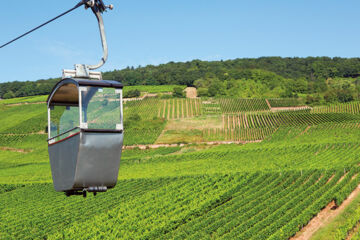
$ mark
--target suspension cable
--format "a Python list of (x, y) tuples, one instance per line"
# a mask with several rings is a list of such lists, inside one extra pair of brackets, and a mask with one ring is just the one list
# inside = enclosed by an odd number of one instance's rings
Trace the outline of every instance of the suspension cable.
[(44, 26), (61, 17), (69, 13), (83, 5), (87, 2), (86, 0), (82, 0), (76, 5), (72, 8), (61, 14), (38, 26), (21, 35), (6, 43), (0, 46), (0, 48), (2, 48), (14, 42), (27, 35)]

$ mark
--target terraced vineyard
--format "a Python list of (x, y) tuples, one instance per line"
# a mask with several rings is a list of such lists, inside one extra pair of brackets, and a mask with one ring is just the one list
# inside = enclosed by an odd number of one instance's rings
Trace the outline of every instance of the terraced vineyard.
[(228, 129), (224, 128), (226, 129), (204, 129), (202, 133), (205, 140), (206, 141), (251, 141), (262, 140), (269, 136), (274, 132), (276, 131), (276, 128), (232, 128)]
[(124, 95), (129, 91), (137, 90), (143, 93), (169, 93), (173, 92), (174, 88), (177, 87), (183, 89), (187, 86), (179, 85), (139, 85), (135, 86), (126, 86), (124, 89)]
[(160, 103), (160, 107), (158, 110), (158, 117), (161, 117), (165, 119), (176, 119), (193, 117), (202, 115), (202, 107), (201, 100), (199, 99), (170, 99), (166, 100), (162, 100)]
[[(45, 129), (47, 124), (45, 104), (20, 104), (24, 99), (0, 102), (0, 239), (288, 239), (296, 234), (332, 201), (339, 207), (360, 183), (360, 122), (357, 102), (330, 107), (316, 108), (310, 111), (297, 111), (271, 112), (265, 100), (209, 99), (166, 99), (147, 98), (124, 103), (125, 119), (125, 141), (127, 145), (156, 143), (159, 138), (176, 133), (191, 139), (201, 139), (191, 144), (141, 150), (135, 146), (131, 149), (124, 149), (117, 187), (94, 197), (68, 197), (53, 190), (50, 168), (48, 161)], [(358, 221), (360, 205), (360, 195), (357, 205), (349, 205), (348, 216), (337, 224), (328, 224), (330, 234), (325, 234), (326, 238), (316, 239), (344, 239), (349, 236), (356, 240), (360, 235)], [(210, 146), (204, 143), (219, 141), (248, 143)], [(35, 103), (40, 100), (25, 99), (30, 102)]]
[(360, 103), (358, 102), (352, 102), (348, 103), (338, 104), (333, 104), (328, 106), (324, 106), (318, 107), (313, 108), (312, 112), (315, 113), (344, 113), (359, 114), (360, 112)]
[(221, 108), (221, 112), (224, 113), (236, 113), (241, 112), (256, 111), (260, 111), (269, 110), (269, 108), (265, 100), (263, 99), (218, 99)]
[(283, 126), (313, 125), (316, 125), (324, 123), (336, 123), (354, 121), (356, 122), (360, 120), (359, 115), (356, 115), (344, 113), (315, 113), (311, 114), (309, 113), (287, 112), (282, 113), (255, 114), (251, 114), (223, 115), (224, 128), (228, 129), (241, 128), (269, 128)]
[(283, 98), (279, 98), (275, 99), (275, 98), (273, 99), (268, 99), (268, 101), (272, 108), (273, 107), (295, 107), (304, 105), (304, 104), (301, 100), (294, 98), (287, 98), (289, 99)]

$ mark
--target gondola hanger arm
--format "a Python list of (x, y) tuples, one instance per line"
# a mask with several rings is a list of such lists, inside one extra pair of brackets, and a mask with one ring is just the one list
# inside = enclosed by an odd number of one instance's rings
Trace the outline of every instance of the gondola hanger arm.
[(102, 13), (108, 9), (112, 10), (113, 9), (113, 5), (105, 5), (102, 0), (91, 0), (86, 3), (85, 7), (88, 8), (90, 7), (97, 19), (99, 28), (103, 51), (103, 56), (101, 60), (98, 64), (94, 65), (88, 65), (89, 70), (93, 70), (99, 68), (104, 65), (107, 60), (108, 56), (108, 48), (107, 44), (105, 31), (103, 19), (102, 17)]
[(107, 44), (104, 24), (102, 14), (107, 9), (113, 10), (113, 5), (105, 5), (102, 0), (91, 0), (89, 1), (85, 1), (85, 9), (91, 8), (92, 12), (93, 12), (97, 19), (100, 33), (101, 40), (103, 52), (103, 56), (100, 61), (100, 62), (94, 65), (79, 64), (75, 64), (75, 70), (63, 70), (63, 78), (70, 77), (85, 78), (102, 79), (101, 72), (92, 72), (89, 70), (94, 70), (99, 68), (104, 65), (107, 60), (108, 56), (108, 48)]

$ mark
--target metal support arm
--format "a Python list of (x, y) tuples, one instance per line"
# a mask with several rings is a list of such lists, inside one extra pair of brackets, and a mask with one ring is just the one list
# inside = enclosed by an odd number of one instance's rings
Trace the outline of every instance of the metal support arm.
[(91, 0), (87, 2), (86, 7), (86, 9), (90, 7), (92, 11), (95, 15), (97, 19), (99, 28), (102, 45), (103, 52), (103, 56), (101, 60), (98, 64), (94, 65), (87, 65), (88, 70), (93, 70), (99, 68), (104, 65), (104, 64), (107, 60), (108, 56), (108, 48), (107, 44), (105, 30), (102, 15), (102, 13), (108, 9), (112, 10), (114, 5), (110, 5), (106, 6), (103, 2), (102, 0)]
[(101, 72), (92, 72), (89, 70), (94, 70), (99, 68), (104, 65), (107, 60), (108, 56), (108, 48), (106, 38), (104, 25), (102, 15), (102, 13), (108, 9), (112, 10), (114, 5), (105, 5), (102, 0), (82, 0), (82, 3), (85, 4), (85, 9), (91, 8), (92, 11), (97, 18), (100, 34), (102, 45), (103, 52), (103, 56), (98, 64), (94, 65), (79, 64), (75, 64), (75, 70), (63, 70), (63, 78), (72, 77), (81, 78), (85, 78), (102, 79)]
[(103, 51), (103, 56), (101, 60), (98, 64), (94, 65), (89, 65), (87, 66), (89, 70), (93, 70), (99, 68), (104, 65), (107, 60), (108, 56), (108, 48), (106, 38), (104, 25), (102, 16), (100, 12), (101, 11), (97, 11), (92, 8), (93, 11), (98, 21), (99, 28)]

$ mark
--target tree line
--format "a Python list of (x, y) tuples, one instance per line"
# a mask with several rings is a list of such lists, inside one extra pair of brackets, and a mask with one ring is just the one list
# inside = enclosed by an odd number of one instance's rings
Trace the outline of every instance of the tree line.
[[(125, 85), (184, 85), (197, 87), (201, 96), (227, 96), (253, 98), (258, 97), (304, 97), (311, 103), (325, 101), (329, 102), (336, 101), (348, 101), (359, 99), (360, 71), (360, 58), (347, 58), (313, 57), (301, 58), (261, 57), (259, 58), (248, 58), (220, 61), (207, 61), (195, 60), (187, 62), (171, 62), (156, 66), (150, 65), (143, 67), (128, 67), (124, 69), (111, 71), (102, 73), (104, 79), (119, 81)], [(0, 98), (8, 98), (44, 94), (48, 94), (59, 79), (50, 79), (31, 82), (10, 82), (0, 84)]]

